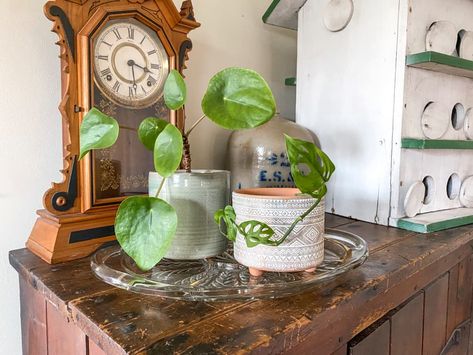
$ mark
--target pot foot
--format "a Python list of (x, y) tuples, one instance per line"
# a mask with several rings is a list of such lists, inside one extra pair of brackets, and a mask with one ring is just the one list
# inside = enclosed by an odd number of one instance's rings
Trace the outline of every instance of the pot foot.
[(260, 270), (253, 268), (249, 268), (249, 272), (251, 276), (258, 277), (262, 276), (264, 271)]
[(305, 270), (305, 272), (312, 273), (316, 271), (316, 268), (313, 268)]

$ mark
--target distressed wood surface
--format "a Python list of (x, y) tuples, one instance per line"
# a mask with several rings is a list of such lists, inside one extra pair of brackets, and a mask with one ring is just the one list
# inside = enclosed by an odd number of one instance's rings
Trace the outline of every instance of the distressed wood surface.
[[(51, 266), (24, 250), (10, 252), (11, 263), (18, 271), (22, 279), (46, 297), (64, 317), (73, 321), (90, 340), (107, 354), (204, 353), (284, 353), (295, 354), (310, 353), (316, 349), (319, 354), (329, 354), (346, 349), (345, 345), (355, 336), (417, 293), (445, 275), (449, 277), (448, 298), (447, 336), (471, 313), (471, 300), (457, 304), (471, 295), (472, 273), (473, 230), (470, 226), (428, 235), (423, 235), (328, 215), (326, 226), (358, 234), (367, 240), (371, 253), (365, 265), (321, 287), (285, 299), (220, 302), (182, 302), (135, 294), (108, 286), (94, 277), (87, 259)], [(437, 304), (428, 296), (431, 288), (427, 288), (427, 304), (434, 309)], [(457, 265), (453, 272), (448, 272)]]

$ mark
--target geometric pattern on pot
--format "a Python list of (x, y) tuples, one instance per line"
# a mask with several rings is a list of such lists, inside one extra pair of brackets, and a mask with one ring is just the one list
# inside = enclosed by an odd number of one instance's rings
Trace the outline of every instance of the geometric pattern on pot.
[[(272, 199), (266, 198), (249, 197), (234, 193), (233, 196), (233, 203), (238, 219), (242, 221), (249, 220), (259, 220), (268, 224), (285, 224), (291, 222), (309, 209), (315, 201), (312, 197), (301, 196), (297, 198), (287, 199), (276, 198)], [(323, 219), (325, 210), (324, 203), (323, 199), (319, 204), (299, 225), (310, 224)]]
[(322, 233), (316, 244), (301, 246), (289, 246), (284, 243), (282, 245), (275, 247), (260, 245), (253, 248), (247, 248), (246, 243), (243, 237), (239, 235), (234, 245), (234, 256), (237, 261), (243, 265), (260, 270), (266, 271), (283, 272), (288, 272), (301, 271), (315, 268), (323, 262), (324, 256), (324, 238)]
[[(322, 200), (316, 208), (301, 222), (297, 226), (285, 241), (281, 245), (276, 247), (261, 245), (251, 248), (247, 248), (245, 239), (239, 234), (234, 245), (234, 256), (237, 261), (246, 266), (260, 270), (286, 272), (306, 270), (316, 267), (324, 260), (324, 229), (325, 213), (324, 200)], [(258, 220), (267, 224), (275, 231), (274, 240), (280, 239), (296, 218), (308, 210), (316, 200), (306, 196), (298, 196), (294, 198), (263, 198), (233, 193), (233, 205), (237, 216), (236, 223), (240, 223), (249, 220)]]

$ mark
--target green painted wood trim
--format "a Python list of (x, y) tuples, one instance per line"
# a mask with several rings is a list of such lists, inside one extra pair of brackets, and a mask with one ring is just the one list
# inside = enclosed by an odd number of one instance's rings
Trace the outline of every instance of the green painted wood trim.
[(281, 0), (273, 0), (272, 2), (266, 11), (263, 15), (262, 19), (264, 23), (267, 23), (267, 21), (270, 16), (276, 7), (277, 7)]
[(468, 60), (461, 58), (440, 53), (431, 51), (427, 52), (423, 52), (415, 54), (409, 55), (406, 58), (406, 65), (410, 66), (414, 66), (418, 64), (430, 62), (446, 65), (448, 66), (466, 70), (473, 71), (473, 61)]
[(401, 148), (408, 149), (466, 149), (473, 149), (473, 141), (467, 140), (428, 140), (408, 138), (403, 138), (401, 142)]
[(292, 78), (286, 78), (285, 81), (285, 85), (288, 86), (296, 86), (296, 78), (294, 77), (290, 77)]
[(403, 229), (420, 233), (430, 233), (462, 226), (466, 225), (473, 224), (473, 215), (471, 216), (466, 216), (433, 223), (427, 224), (416, 223), (405, 219), (400, 219), (397, 223), (397, 227)]

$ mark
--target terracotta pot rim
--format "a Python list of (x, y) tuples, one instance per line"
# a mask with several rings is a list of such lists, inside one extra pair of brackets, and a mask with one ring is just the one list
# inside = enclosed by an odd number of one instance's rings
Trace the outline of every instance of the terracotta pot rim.
[(308, 195), (298, 195), (302, 193), (296, 188), (246, 188), (244, 189), (235, 190), (232, 194), (242, 196), (249, 198), (276, 199), (288, 199), (286, 200), (306, 199), (313, 198)]

